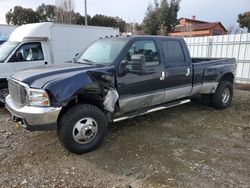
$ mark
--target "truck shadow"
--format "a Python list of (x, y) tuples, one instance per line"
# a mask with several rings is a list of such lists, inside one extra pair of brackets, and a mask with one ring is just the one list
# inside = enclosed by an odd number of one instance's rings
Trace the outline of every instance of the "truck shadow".
[(189, 171), (189, 167), (180, 162), (179, 158), (182, 154), (184, 145), (189, 145), (185, 147), (193, 147), (185, 142), (185, 140), (189, 140), (196, 135), (201, 134), (206, 130), (197, 130), (197, 120), (200, 115), (197, 112), (204, 108), (209, 111), (211, 108), (200, 106), (201, 102), (200, 97), (195, 97), (192, 103), (152, 113), (117, 123), (110, 124), (109, 130), (101, 147), (94, 151), (85, 155), (84, 159), (98, 166), (106, 171), (128, 177), (133, 176), (142, 179), (149, 175), (153, 178), (152, 181), (158, 181), (166, 183), (167, 180), (172, 178), (173, 173)]

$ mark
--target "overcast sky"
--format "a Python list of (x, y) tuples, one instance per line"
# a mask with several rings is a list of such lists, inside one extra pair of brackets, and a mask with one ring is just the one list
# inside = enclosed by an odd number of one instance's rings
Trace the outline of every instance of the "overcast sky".
[[(221, 21), (227, 29), (231, 25), (236, 25), (237, 15), (246, 11), (249, 11), (250, 7), (250, 0), (182, 0), (180, 6), (180, 10), (177, 17), (184, 17), (191, 18), (193, 14), (198, 19), (213, 22)], [(155, 2), (152, 0), (123, 0), (125, 1), (117, 0), (88, 0), (88, 13), (92, 16), (96, 14), (102, 14), (110, 16), (118, 16), (122, 18), (128, 22), (142, 22), (145, 15), (146, 10), (150, 2)], [(27, 8), (32, 8), (34, 9), (38, 6), (43, 3), (48, 4), (55, 4), (55, 0), (0, 0), (0, 23), (3, 24), (5, 23), (5, 15), (7, 11), (17, 5), (20, 5)], [(75, 10), (79, 12), (83, 15), (84, 13), (84, 0), (75, 0)]]

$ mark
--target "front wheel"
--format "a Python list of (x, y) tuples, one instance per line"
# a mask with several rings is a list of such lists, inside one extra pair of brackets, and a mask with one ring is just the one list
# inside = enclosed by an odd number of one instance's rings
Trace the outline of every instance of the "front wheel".
[(230, 106), (232, 101), (233, 95), (233, 87), (232, 83), (231, 83), (227, 81), (221, 81), (219, 84), (217, 89), (214, 95), (212, 95), (212, 103), (214, 107), (220, 109), (224, 109)]
[(58, 130), (58, 136), (60, 141), (65, 148), (72, 152), (77, 154), (81, 154), (89, 152), (97, 148), (103, 139), (105, 134), (107, 130), (107, 124), (105, 116), (103, 112), (98, 108), (92, 105), (86, 104), (81, 104), (83, 105), (78, 105), (71, 108), (63, 114), (59, 121)]

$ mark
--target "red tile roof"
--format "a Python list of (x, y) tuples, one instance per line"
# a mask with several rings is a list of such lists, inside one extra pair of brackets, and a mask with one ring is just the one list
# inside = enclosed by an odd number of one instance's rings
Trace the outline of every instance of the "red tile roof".
[(202, 23), (209, 23), (211, 22), (201, 21), (203, 20), (191, 19), (182, 17), (181, 19), (180, 17), (179, 21), (182, 19), (183, 19), (193, 22), (197, 22), (197, 24)]
[(223, 28), (226, 32), (226, 30), (223, 25), (219, 22), (216, 22), (212, 23), (207, 23), (195, 24), (188, 26), (182, 26), (180, 25), (175, 27), (174, 32), (184, 32), (191, 28), (191, 30), (196, 31), (202, 30), (206, 30), (210, 29), (218, 24), (220, 24)]

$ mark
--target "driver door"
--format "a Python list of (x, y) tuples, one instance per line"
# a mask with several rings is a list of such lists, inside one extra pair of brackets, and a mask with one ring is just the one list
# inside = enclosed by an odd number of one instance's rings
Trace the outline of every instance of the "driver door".
[[(154, 40), (138, 40), (133, 42), (129, 49), (127, 50), (126, 54), (121, 63), (125, 61), (126, 67), (125, 72), (121, 75), (118, 74), (117, 80), (118, 84), (118, 90), (120, 97), (119, 104), (122, 112), (130, 112), (136, 110), (141, 109), (159, 104), (164, 100), (164, 90), (161, 85), (161, 80), (160, 80), (162, 73), (164, 70), (160, 60), (160, 55)], [(133, 57), (139, 55), (144, 56), (145, 61), (145, 65), (143, 69), (133, 69), (139, 66), (134, 66)]]

